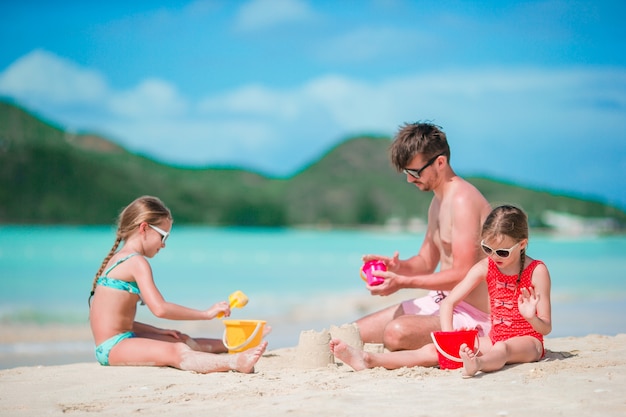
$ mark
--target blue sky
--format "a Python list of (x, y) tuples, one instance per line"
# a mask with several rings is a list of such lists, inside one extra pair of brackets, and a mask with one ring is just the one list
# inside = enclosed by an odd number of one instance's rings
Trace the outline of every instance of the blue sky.
[(329, 1), (297, 0), (115, 1), (106, 2), (21, 0), (0, 3), (0, 94), (71, 130), (98, 132), (128, 148), (165, 162), (193, 166), (220, 165), (241, 166), (271, 175), (288, 175), (298, 171), (344, 138), (366, 132), (392, 136), (402, 123), (428, 119), (444, 127), (452, 149), (452, 165), (460, 175), (487, 175), (528, 186), (597, 198), (626, 209), (626, 1), (411, 1), (405, 0)]

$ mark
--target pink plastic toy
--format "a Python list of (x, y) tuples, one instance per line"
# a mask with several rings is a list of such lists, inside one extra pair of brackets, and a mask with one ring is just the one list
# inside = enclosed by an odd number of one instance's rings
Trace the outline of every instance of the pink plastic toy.
[(388, 271), (385, 263), (379, 260), (370, 260), (365, 263), (362, 267), (360, 273), (361, 278), (371, 286), (376, 286), (381, 284), (384, 282), (384, 278), (373, 275), (373, 272), (378, 270), (383, 271)]

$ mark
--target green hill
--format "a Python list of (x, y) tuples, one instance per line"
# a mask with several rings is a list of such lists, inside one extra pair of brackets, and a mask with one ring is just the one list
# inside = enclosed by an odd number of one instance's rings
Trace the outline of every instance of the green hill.
[[(112, 224), (120, 208), (138, 196), (145, 194), (158, 195), (172, 209), (176, 222), (221, 225), (267, 226), (324, 225), (347, 227), (362, 225), (382, 225), (392, 217), (404, 222), (413, 217), (425, 217), (432, 194), (419, 192), (391, 167), (387, 154), (390, 138), (370, 137), (350, 138), (332, 149), (320, 159), (290, 178), (272, 178), (234, 168), (187, 168), (165, 165), (145, 157), (131, 153), (107, 139), (91, 134), (73, 134), (12, 104), (0, 101), (0, 224)], [(520, 204), (528, 213), (533, 225), (541, 227), (543, 215), (547, 210), (589, 218), (609, 218), (622, 227), (626, 222), (626, 212), (599, 202), (530, 189), (486, 178), (469, 178), (491, 202)]]

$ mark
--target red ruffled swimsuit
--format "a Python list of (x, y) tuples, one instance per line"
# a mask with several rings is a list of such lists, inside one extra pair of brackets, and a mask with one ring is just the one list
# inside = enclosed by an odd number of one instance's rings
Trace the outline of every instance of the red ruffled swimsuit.
[(506, 340), (512, 337), (528, 335), (535, 337), (543, 344), (543, 335), (533, 329), (531, 325), (519, 312), (518, 304), (519, 290), (522, 288), (527, 288), (532, 286), (532, 274), (537, 265), (542, 264), (542, 262), (534, 259), (523, 271), (519, 284), (517, 283), (518, 275), (504, 275), (498, 268), (491, 258), (489, 257), (487, 279), (488, 289), (490, 300), (492, 326), (489, 335), (492, 343)]

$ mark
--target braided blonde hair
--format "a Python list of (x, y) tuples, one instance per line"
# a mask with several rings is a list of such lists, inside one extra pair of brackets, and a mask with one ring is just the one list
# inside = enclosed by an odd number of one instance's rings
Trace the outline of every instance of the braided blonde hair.
[[(528, 218), (524, 211), (512, 205), (503, 205), (493, 209), (486, 219), (482, 228), (481, 237), (486, 240), (505, 235), (515, 239), (517, 243), (529, 237)], [(520, 268), (517, 283), (519, 285), (524, 267), (525, 259), (525, 248), (520, 251)]]
[(157, 224), (165, 219), (172, 220), (172, 216), (170, 211), (159, 198), (151, 196), (143, 196), (136, 199), (123, 209), (119, 215), (117, 223), (116, 239), (111, 249), (103, 261), (93, 280), (92, 287), (88, 301), (89, 306), (91, 299), (94, 295), (98, 279), (110, 260), (115, 254), (121, 242), (125, 241), (143, 222), (150, 224)]

